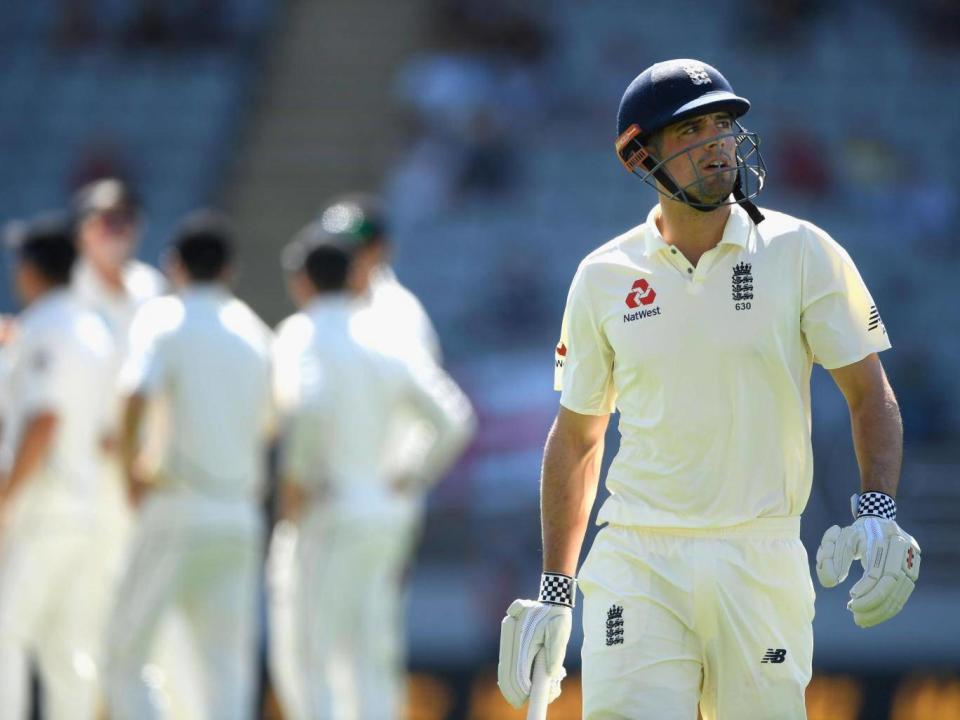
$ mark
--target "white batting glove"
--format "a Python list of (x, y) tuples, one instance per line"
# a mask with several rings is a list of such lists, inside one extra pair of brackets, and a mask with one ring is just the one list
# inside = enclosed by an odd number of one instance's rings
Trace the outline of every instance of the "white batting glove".
[(575, 580), (569, 576), (544, 572), (541, 582), (540, 600), (514, 600), (501, 624), (501, 631), (498, 670), (498, 686), (505, 699), (515, 708), (519, 708), (529, 699), (534, 659), (541, 651), (544, 655), (546, 674), (550, 682), (548, 702), (553, 702), (560, 694), (560, 684), (566, 673), (563, 663), (572, 627), (572, 611), (575, 593)]
[(895, 521), (896, 507), (894, 499), (884, 493), (868, 492), (852, 497), (852, 507), (856, 520), (852, 525), (842, 528), (834, 525), (825, 532), (816, 556), (818, 578), (824, 587), (832, 587), (846, 579), (852, 560), (859, 559), (864, 569), (863, 577), (851, 588), (847, 608), (853, 612), (855, 624), (864, 628), (879, 624), (895, 616), (902, 608), (913, 591), (919, 574), (921, 551), (915, 539), (900, 528)]

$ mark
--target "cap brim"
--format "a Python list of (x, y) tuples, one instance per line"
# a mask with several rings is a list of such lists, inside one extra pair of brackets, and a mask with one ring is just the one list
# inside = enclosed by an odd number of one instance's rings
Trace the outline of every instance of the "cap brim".
[(689, 117), (709, 112), (730, 111), (736, 118), (744, 115), (750, 108), (750, 103), (746, 99), (725, 91), (715, 91), (703, 95), (685, 104), (676, 110), (671, 117), (671, 122), (676, 122)]

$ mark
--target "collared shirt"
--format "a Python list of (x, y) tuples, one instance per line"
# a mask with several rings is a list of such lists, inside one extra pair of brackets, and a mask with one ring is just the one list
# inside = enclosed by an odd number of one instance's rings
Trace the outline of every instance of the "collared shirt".
[(388, 335), (388, 341), (401, 352), (415, 361), (421, 360), (442, 363), (442, 354), (437, 333), (421, 302), (410, 290), (400, 283), (391, 267), (383, 263), (371, 274), (369, 302), (365, 308), (373, 322), (379, 324), (381, 336)]
[(173, 489), (184, 489), (211, 498), (230, 500), (256, 500), (262, 488), (265, 466), (265, 441), (272, 410), (270, 347), (273, 334), (247, 305), (216, 285), (195, 285), (177, 295), (149, 301), (137, 314), (131, 332), (131, 354), (121, 384), (127, 392), (163, 398), (169, 406), (169, 442), (162, 461), (161, 482)]
[(814, 361), (831, 370), (891, 347), (877, 309), (850, 256), (821, 229), (784, 214), (765, 210), (766, 219), (759, 227), (735, 204), (718, 245), (703, 255), (695, 268), (678, 249), (666, 243), (655, 226), (655, 207), (646, 222), (593, 251), (581, 264), (571, 286), (556, 356), (556, 383), (564, 408), (583, 414), (605, 414), (620, 409), (621, 447), (605, 481), (612, 494), (600, 511), (599, 522), (661, 527), (724, 527), (758, 518), (800, 515), (807, 501), (812, 479), (809, 378)]
[(341, 512), (352, 515), (381, 516), (408, 512), (408, 501), (390, 487), (397, 478), (392, 460), (391, 429), (399, 413), (409, 411), (430, 423), (437, 433), (418, 467), (408, 469), (428, 482), (436, 478), (462, 446), (472, 429), (472, 413), (468, 402), (450, 378), (436, 364), (411, 361), (400, 353), (391, 354), (369, 334), (359, 303), (339, 294), (318, 297), (278, 327), (275, 358), (277, 396), (284, 422), (283, 464), (288, 475)]
[(98, 317), (81, 306), (67, 289), (51, 291), (30, 305), (20, 316), (16, 335), (5, 351), (6, 361), (0, 465), (5, 473), (10, 471), (28, 423), (39, 414), (49, 412), (56, 416), (57, 422), (52, 444), (41, 465), (25, 483), (15, 503), (30, 517), (47, 516), (89, 520), (95, 518), (99, 493), (99, 458), (107, 417), (103, 398), (111, 395), (115, 374), (113, 345), (108, 329)]
[[(386, 264), (382, 264), (371, 274), (369, 295), (366, 303), (362, 303), (353, 322), (358, 332), (365, 335), (366, 340), (391, 355), (402, 355), (404, 359), (415, 364), (440, 365), (442, 361), (441, 347), (435, 328), (418, 298), (398, 280), (392, 268)], [(396, 409), (390, 433), (389, 447), (386, 471), (390, 474), (400, 474), (410, 468), (422, 454), (422, 450), (431, 440), (433, 431), (413, 407)], [(412, 506), (411, 511), (417, 511), (418, 507)], [(420, 502), (421, 497), (411, 498)]]
[(113, 334), (118, 352), (122, 358), (126, 353), (130, 327), (137, 310), (146, 302), (164, 293), (166, 288), (166, 283), (159, 271), (137, 260), (131, 260), (125, 266), (122, 275), (124, 292), (118, 292), (103, 281), (89, 262), (81, 259), (77, 264), (73, 274), (72, 286), (81, 302), (87, 307), (100, 315)]

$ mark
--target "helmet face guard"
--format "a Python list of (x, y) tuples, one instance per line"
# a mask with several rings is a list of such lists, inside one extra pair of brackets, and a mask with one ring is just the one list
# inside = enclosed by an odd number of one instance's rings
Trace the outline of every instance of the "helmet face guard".
[[(762, 191), (766, 174), (766, 167), (759, 149), (760, 139), (757, 134), (747, 130), (736, 120), (734, 132), (721, 134), (695, 144), (661, 159), (652, 156), (640, 139), (642, 131), (636, 124), (630, 126), (617, 138), (615, 145), (618, 157), (625, 168), (666, 197), (683, 203), (701, 212), (709, 212), (725, 205), (741, 204), (756, 224), (763, 220), (763, 215), (751, 201)], [(732, 181), (731, 192), (720, 202), (705, 202), (697, 192), (706, 178), (691, 157), (689, 152), (724, 138), (733, 138), (736, 166), (716, 171), (716, 174), (730, 174)], [(687, 156), (697, 178), (681, 188), (666, 168), (666, 164), (683, 155)]]

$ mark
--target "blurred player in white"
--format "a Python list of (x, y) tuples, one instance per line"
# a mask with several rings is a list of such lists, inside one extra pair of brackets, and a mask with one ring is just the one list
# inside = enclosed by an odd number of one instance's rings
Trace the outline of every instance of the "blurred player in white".
[[(438, 336), (420, 301), (398, 281), (389, 261), (390, 244), (388, 228), (380, 202), (373, 196), (353, 192), (333, 200), (318, 215), (319, 227), (334, 237), (352, 255), (347, 289), (356, 297), (357, 323), (372, 342), (378, 343), (391, 354), (400, 354), (413, 363), (441, 364), (442, 358)], [(269, 639), (269, 651), (275, 689), (286, 708), (302, 707), (295, 684), (285, 680), (296, 676), (295, 629), (292, 620), (295, 597), (293, 552), (296, 536), (295, 527), (290, 522), (280, 522), (272, 537), (268, 570), (270, 592), (272, 596)], [(433, 430), (416, 411), (400, 406), (393, 412), (386, 472), (399, 473), (422, 456), (424, 446), (431, 441)], [(423, 521), (426, 487), (396, 499), (398, 522), (401, 508), (405, 511), (408, 543), (414, 546)]]
[[(277, 391), (284, 420), (281, 469), (284, 518), (299, 524), (296, 559), (298, 599), (294, 605), (301, 708), (284, 708), (294, 718), (350, 720), (399, 718), (403, 699), (404, 670), (400, 598), (401, 576), (411, 549), (406, 495), (425, 491), (454, 462), (471, 436), (474, 422), (470, 404), (450, 378), (435, 364), (417, 363), (384, 352), (358, 324), (358, 300), (347, 288), (350, 253), (316, 222), (303, 231), (283, 253), (292, 294), (304, 310), (284, 323), (278, 335), (276, 357)], [(433, 428), (433, 439), (403, 471), (391, 466), (391, 427), (397, 412), (411, 408)]]
[(77, 240), (80, 257), (74, 270), (72, 285), (79, 298), (103, 317), (118, 341), (118, 352), (125, 354), (128, 334), (135, 312), (144, 302), (165, 293), (166, 283), (160, 272), (135, 258), (142, 226), (141, 212), (138, 200), (129, 186), (117, 179), (103, 179), (91, 183), (80, 190), (74, 200)]
[[(897, 404), (877, 354), (891, 346), (873, 301), (850, 256), (822, 230), (801, 220), (753, 205), (765, 174), (757, 139), (737, 121), (750, 107), (715, 68), (695, 60), (673, 60), (648, 67), (628, 88), (621, 101), (616, 149), (622, 163), (662, 193), (645, 222), (593, 251), (581, 264), (571, 284), (556, 357), (560, 409), (545, 448), (541, 500), (545, 560), (539, 600), (514, 601), (502, 625), (498, 682), (507, 701), (519, 707), (529, 694), (530, 666), (538, 652), (545, 653), (548, 675), (560, 682), (577, 581), (584, 595), (582, 664), (583, 718), (627, 717), (667, 720), (703, 720), (798, 720), (805, 717), (804, 691), (812, 675), (814, 592), (798, 527), (813, 481), (809, 382), (813, 362), (828, 369), (848, 403), (861, 478), (851, 526), (828, 529), (817, 556), (817, 574), (827, 587), (845, 579), (853, 558), (861, 559), (865, 574), (851, 589), (849, 607), (858, 626), (869, 627), (897, 615), (915, 586), (920, 562), (919, 545), (894, 522), (902, 449), (902, 428)], [(605, 481), (611, 494), (600, 509), (598, 523), (604, 523), (575, 581), (578, 559), (596, 491), (605, 430), (614, 408), (620, 411), (621, 446)]]
[[(118, 372), (127, 357), (131, 324), (138, 309), (146, 302), (165, 293), (168, 285), (159, 270), (135, 258), (145, 221), (139, 199), (131, 187), (120, 179), (106, 178), (91, 182), (76, 193), (73, 207), (79, 256), (73, 272), (72, 287), (81, 302), (99, 315), (107, 323), (114, 340)], [(117, 436), (122, 409), (118, 385), (113, 402), (114, 411), (102, 459), (104, 478), (100, 522), (101, 550), (89, 559), (98, 566), (92, 571), (102, 574), (101, 593), (90, 601), (99, 609), (101, 622), (105, 622), (129, 545), (132, 519), (117, 449)], [(178, 613), (164, 621), (161, 643), (155, 655), (151, 676), (158, 696), (175, 717), (185, 720), (194, 717), (193, 709), (197, 704), (191, 661), (193, 657), (186, 630)], [(162, 403), (153, 403), (148, 412), (152, 454), (158, 454), (167, 439), (156, 431), (164, 426), (164, 409)]]
[(100, 641), (97, 623), (91, 619), (89, 597), (98, 591), (99, 577), (79, 571), (98, 551), (96, 530), (99, 519), (99, 453), (108, 418), (103, 400), (112, 393), (114, 351), (108, 329), (98, 317), (78, 304), (69, 290), (70, 273), (77, 253), (67, 220), (39, 219), (14, 238), (17, 260), (15, 277), (18, 294), (26, 308), (18, 319), (17, 333), (7, 349), (0, 462), (0, 717), (18, 720), (28, 717), (28, 670), (30, 660), (39, 668), (46, 718), (81, 720), (95, 717), (97, 698), (97, 651)]
[(388, 225), (381, 204), (376, 197), (357, 193), (345, 195), (332, 201), (320, 214), (319, 220), (324, 231), (336, 236), (351, 252), (352, 259), (349, 285), (384, 328), (392, 328), (390, 341), (402, 339), (402, 346), (397, 350), (411, 359), (431, 360), (439, 364), (442, 360), (441, 348), (436, 331), (420, 301), (410, 290), (400, 283), (390, 263), (391, 244)]
[[(155, 643), (161, 619), (177, 608), (186, 620), (199, 658), (202, 693), (200, 717), (238, 720), (252, 716), (254, 707), (257, 585), (261, 560), (262, 524), (260, 507), (267, 441), (272, 415), (270, 356), (272, 334), (259, 318), (228, 290), (233, 245), (230, 228), (221, 217), (201, 211), (184, 220), (169, 251), (170, 276), (178, 295), (149, 302), (138, 314), (131, 332), (131, 354), (121, 382), (128, 392), (123, 424), (122, 453), (128, 489), (139, 510), (133, 546), (110, 621), (105, 680), (111, 717), (117, 720), (145, 720), (159, 715), (142, 672)], [(143, 464), (141, 431), (145, 407), (151, 398), (163, 395), (170, 405), (170, 442), (160, 468), (155, 472)]]

